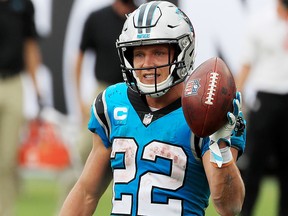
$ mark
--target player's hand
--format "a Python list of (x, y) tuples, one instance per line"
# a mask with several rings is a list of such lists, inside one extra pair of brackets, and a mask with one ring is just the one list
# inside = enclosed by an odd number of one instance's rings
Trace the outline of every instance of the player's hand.
[(220, 144), (221, 141), (224, 141), (228, 147), (229, 146), (231, 145), (230, 139), (231, 135), (234, 130), (236, 123), (236, 121), (240, 112), (240, 102), (237, 97), (237, 96), (238, 91), (236, 94), (236, 98), (233, 101), (233, 113), (229, 112), (227, 114), (227, 119), (228, 119), (227, 123), (214, 133), (211, 136), (210, 134), (211, 144), (216, 143)]
[(241, 107), (241, 106), (240, 102), (238, 97), (237, 99), (238, 92), (237, 91), (236, 96), (236, 97), (233, 101), (233, 113), (229, 112), (227, 114), (227, 118), (228, 120), (226, 124), (217, 131), (210, 136), (211, 141), (209, 146), (210, 152), (210, 160), (214, 165), (215, 163), (218, 168), (220, 168), (225, 165), (226, 166), (230, 164), (233, 159), (233, 158), (232, 154), (230, 150), (231, 142), (231, 135), (234, 130)]
[(242, 112), (242, 100), (241, 93), (239, 92), (236, 93), (236, 98), (239, 102), (239, 114), (237, 118), (236, 124), (234, 130), (232, 131), (231, 138), (231, 147), (236, 148), (238, 151), (238, 159), (243, 153), (245, 148), (246, 142), (246, 121)]

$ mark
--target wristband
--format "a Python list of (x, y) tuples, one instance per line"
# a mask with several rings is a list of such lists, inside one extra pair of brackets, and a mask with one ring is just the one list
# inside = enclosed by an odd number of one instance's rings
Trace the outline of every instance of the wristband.
[(214, 166), (219, 168), (223, 167), (228, 166), (233, 162), (233, 156), (230, 147), (228, 146), (225, 147), (220, 149), (217, 143), (213, 143), (209, 148), (210, 148), (210, 161)]

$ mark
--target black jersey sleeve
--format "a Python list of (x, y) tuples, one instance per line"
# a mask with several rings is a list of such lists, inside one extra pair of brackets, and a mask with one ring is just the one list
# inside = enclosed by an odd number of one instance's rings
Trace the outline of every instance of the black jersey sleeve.
[(104, 104), (105, 102), (105, 100), (103, 100), (103, 92), (99, 94), (96, 99), (94, 103), (94, 105), (97, 117), (105, 127), (106, 129), (110, 128), (108, 126), (108, 122), (105, 115), (105, 108), (106, 104)]

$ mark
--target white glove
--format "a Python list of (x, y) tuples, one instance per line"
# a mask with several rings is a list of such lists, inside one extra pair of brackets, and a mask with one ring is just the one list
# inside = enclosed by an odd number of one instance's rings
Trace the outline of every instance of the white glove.
[[(237, 117), (238, 117), (240, 111), (240, 107), (241, 105), (238, 99), (234, 99), (233, 102), (233, 113), (229, 112), (227, 114), (228, 123), (226, 124), (217, 131), (211, 135), (210, 134), (210, 138), (211, 142), (209, 147), (211, 156), (210, 159), (211, 162), (216, 163), (219, 168), (223, 166), (221, 165), (224, 164), (228, 163), (233, 159), (232, 154), (230, 150), (231, 143), (230, 138), (235, 126)], [(226, 147), (222, 149), (219, 148), (219, 145), (222, 140), (226, 143), (227, 147)]]

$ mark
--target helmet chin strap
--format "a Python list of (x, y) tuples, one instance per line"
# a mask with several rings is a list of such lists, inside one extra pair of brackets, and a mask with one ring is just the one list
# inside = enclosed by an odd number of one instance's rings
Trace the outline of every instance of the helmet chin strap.
[(162, 96), (167, 92), (169, 92), (167, 91), (171, 88), (168, 88), (160, 92), (150, 94), (146, 94), (153, 98), (157, 98)]

